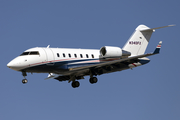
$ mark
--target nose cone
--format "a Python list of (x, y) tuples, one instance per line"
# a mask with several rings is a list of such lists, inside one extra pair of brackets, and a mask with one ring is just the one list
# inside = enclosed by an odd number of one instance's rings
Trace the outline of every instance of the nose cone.
[(18, 71), (22, 68), (21, 65), (21, 61), (20, 63), (19, 58), (16, 58), (14, 59), (7, 64), (7, 68), (8, 67), (11, 69)]
[(7, 64), (7, 68), (8, 67), (11, 69), (16, 70), (17, 66), (18, 67), (16, 63), (12, 60), (13, 61), (11, 61)]
[(10, 61), (7, 65), (7, 67), (11, 68), (13, 65)]

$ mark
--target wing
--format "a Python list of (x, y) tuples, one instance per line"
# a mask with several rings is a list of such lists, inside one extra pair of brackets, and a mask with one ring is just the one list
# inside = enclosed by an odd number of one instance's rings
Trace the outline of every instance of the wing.
[(70, 71), (83, 70), (81, 69), (90, 68), (88, 69), (92, 68), (96, 68), (105, 66), (114, 64), (118, 63), (127, 62), (133, 63), (129, 61), (135, 61), (139, 59), (140, 58), (151, 56), (157, 54), (159, 54), (162, 43), (162, 42), (161, 40), (156, 48), (153, 53), (143, 54), (144, 55), (130, 56), (130, 57), (117, 60), (110, 61), (106, 62), (103, 62), (98, 64), (87, 66), (73, 68), (69, 68)]
[(123, 68), (122, 70), (126, 68), (127, 69), (129, 69), (125, 67), (128, 66), (130, 64), (134, 64), (134, 66), (137, 66), (133, 63), (137, 63), (141, 60), (139, 59), (150, 56), (157, 54), (159, 54), (162, 42), (161, 40), (158, 45), (154, 51), (153, 53), (144, 54), (142, 55), (132, 56), (125, 58), (111, 61), (101, 62), (97, 64), (87, 65), (89, 66), (74, 67), (70, 67), (68, 68), (69, 70), (68, 74), (64, 75), (61, 75), (50, 73), (47, 79), (53, 78), (58, 80), (60, 81), (64, 81), (69, 80), (69, 82), (73, 80), (74, 79), (84, 79), (84, 76), (91, 75), (99, 75), (112, 72), (119, 71), (122, 69), (116, 69), (112, 70), (111, 68)]

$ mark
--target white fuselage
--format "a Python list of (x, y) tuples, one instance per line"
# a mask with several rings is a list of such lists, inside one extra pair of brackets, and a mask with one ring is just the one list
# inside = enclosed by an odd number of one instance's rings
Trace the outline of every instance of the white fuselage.
[[(69, 71), (69, 68), (74, 68), (82, 66), (84, 66), (92, 64), (97, 64), (103, 62), (115, 60), (119, 59), (121, 58), (113, 58), (101, 59), (101, 54), (100, 56), (99, 50), (93, 49), (77, 49), (57, 48), (53, 48), (35, 47), (37, 48), (32, 48), (27, 50), (17, 57), (10, 62), (9, 62), (7, 66), (12, 69), (18, 71), (42, 73), (51, 73), (64, 74)], [(131, 68), (142, 65), (141, 63), (132, 63), (134, 64), (129, 64), (126, 68)], [(120, 68), (123, 69), (125, 68)]]

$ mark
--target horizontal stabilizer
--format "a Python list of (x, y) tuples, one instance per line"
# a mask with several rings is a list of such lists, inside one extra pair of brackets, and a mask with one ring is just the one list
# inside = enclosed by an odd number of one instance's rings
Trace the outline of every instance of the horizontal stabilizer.
[(156, 31), (154, 30), (159, 29), (169, 27), (176, 26), (174, 25), (167, 25), (169, 26), (165, 26), (154, 28), (147, 29), (143, 29), (139, 30), (142, 32), (149, 31)]

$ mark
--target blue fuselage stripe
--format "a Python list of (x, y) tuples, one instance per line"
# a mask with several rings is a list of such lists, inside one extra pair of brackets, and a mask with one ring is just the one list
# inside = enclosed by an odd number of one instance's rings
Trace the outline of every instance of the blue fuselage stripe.
[(57, 60), (49, 62), (44, 63), (42, 64), (43, 63), (27, 66), (29, 67), (25, 68), (22, 70), (20, 71), (35, 71), (35, 72), (39, 70), (47, 71), (52, 70), (50, 71), (55, 70), (65, 71), (68, 70), (70, 68), (79, 67), (86, 66), (94, 64), (98, 64), (100, 62), (99, 59), (88, 59), (72, 60), (73, 59), (67, 60), (66, 58), (66, 61), (62, 59), (61, 60)]

